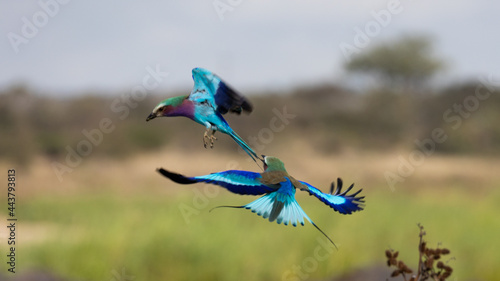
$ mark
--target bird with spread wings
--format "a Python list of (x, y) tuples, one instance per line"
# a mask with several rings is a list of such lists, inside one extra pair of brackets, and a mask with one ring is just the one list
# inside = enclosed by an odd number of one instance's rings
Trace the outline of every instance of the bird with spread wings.
[(363, 189), (348, 195), (348, 193), (354, 186), (352, 184), (346, 191), (342, 192), (342, 180), (338, 178), (336, 190), (332, 182), (330, 193), (324, 193), (315, 187), (304, 181), (297, 180), (287, 172), (282, 161), (276, 157), (266, 156), (264, 159), (264, 167), (265, 171), (261, 173), (237, 170), (230, 170), (202, 176), (188, 177), (160, 168), (158, 170), (162, 175), (179, 184), (191, 184), (203, 182), (220, 186), (225, 188), (231, 192), (242, 195), (263, 195), (262, 197), (248, 204), (241, 206), (220, 206), (224, 207), (241, 208), (248, 209), (271, 222), (275, 221), (279, 224), (283, 223), (286, 225), (291, 224), (296, 227), (298, 223), (304, 226), (304, 218), (308, 221), (330, 240), (333, 245), (335, 245), (331, 239), (312, 221), (302, 209), (295, 198), (296, 189), (304, 191), (315, 197), (325, 204), (341, 214), (350, 214), (354, 212), (363, 210), (364, 206), (364, 196), (357, 196)]
[(189, 118), (206, 127), (203, 140), (206, 148), (208, 144), (212, 149), (216, 137), (214, 135), (217, 130), (232, 137), (241, 148), (255, 161), (257, 159), (262, 160), (248, 144), (237, 134), (232, 129), (222, 115), (229, 112), (239, 114), (242, 112), (250, 113), (253, 108), (248, 100), (233, 89), (219, 77), (213, 73), (203, 68), (195, 68), (191, 71), (194, 82), (194, 87), (189, 95), (178, 96), (169, 98), (159, 103), (148, 116), (146, 122), (157, 117), (164, 117), (183, 116)]

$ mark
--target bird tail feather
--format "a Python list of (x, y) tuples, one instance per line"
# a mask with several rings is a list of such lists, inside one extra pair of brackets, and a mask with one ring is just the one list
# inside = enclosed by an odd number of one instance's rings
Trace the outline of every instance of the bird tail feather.
[(293, 226), (297, 226), (297, 222), (304, 226), (304, 218), (308, 220), (312, 225), (313, 223), (294, 198), (294, 194), (286, 194), (278, 192), (273, 192), (262, 197), (244, 206), (245, 208), (250, 210), (265, 219), (269, 219), (270, 222), (276, 221), (279, 225), (283, 222), (287, 226), (290, 222)]
[(258, 159), (262, 161), (263, 161), (247, 143), (237, 134), (233, 131), (232, 130), (229, 134), (237, 143), (255, 162), (257, 162), (256, 160)]
[(287, 226), (290, 222), (295, 228), (299, 222), (303, 227), (304, 223), (304, 218), (306, 219), (319, 231), (338, 249), (336, 245), (326, 233), (319, 228), (307, 215), (302, 209), (294, 197), (294, 194), (286, 194), (278, 192), (272, 192), (248, 204), (241, 206), (219, 206), (212, 209), (210, 211), (217, 208), (243, 208), (248, 209), (265, 219), (269, 219), (270, 222), (276, 221), (279, 224), (283, 223)]

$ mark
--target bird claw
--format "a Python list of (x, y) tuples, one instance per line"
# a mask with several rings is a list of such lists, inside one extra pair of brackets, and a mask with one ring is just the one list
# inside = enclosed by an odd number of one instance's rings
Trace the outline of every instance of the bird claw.
[(207, 148), (207, 144), (208, 136), (207, 131), (205, 131), (204, 134), (203, 140), (204, 148)]
[(214, 141), (218, 139), (213, 135), (212, 135), (208, 138), (210, 138), (210, 148), (212, 149), (214, 145)]
[(214, 136), (215, 131), (212, 131), (210, 135), (208, 133), (208, 129), (204, 134), (204, 146), (206, 149), (208, 144), (209, 144), (211, 149), (212, 149), (214, 145), (214, 141), (218, 139)]

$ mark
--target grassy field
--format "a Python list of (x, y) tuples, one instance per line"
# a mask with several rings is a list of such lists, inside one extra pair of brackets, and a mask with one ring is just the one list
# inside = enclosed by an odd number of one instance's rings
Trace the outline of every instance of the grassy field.
[[(416, 266), (418, 237), (417, 223), (423, 224), (428, 232), (427, 239), (432, 246), (440, 243), (451, 250), (452, 280), (493, 280), (500, 275), (500, 243), (497, 237), (500, 229), (497, 216), (500, 212), (500, 176), (497, 172), (500, 160), (477, 158), (432, 156), (394, 189), (389, 188), (384, 177), (385, 171), (397, 171), (399, 156), (406, 152), (383, 155), (345, 151), (336, 155), (320, 155), (300, 144), (290, 144), (287, 151), (279, 151), (290, 173), (326, 191), (331, 181), (340, 175), (346, 184), (354, 183), (366, 196), (366, 210), (349, 216), (340, 215), (307, 194), (298, 193), (297, 198), (304, 210), (338, 245), (338, 251), (331, 248), (320, 233), (310, 225), (295, 228), (268, 222), (247, 210), (219, 209), (209, 212), (214, 206), (246, 204), (258, 197), (240, 196), (207, 185), (179, 186), (159, 176), (153, 169), (161, 166), (189, 175), (198, 175), (234, 167), (257, 171), (255, 164), (242, 160), (240, 164), (233, 161), (245, 157), (226, 153), (214, 158), (214, 151), (178, 152), (168, 150), (120, 161), (90, 158), (59, 182), (45, 159), (39, 159), (30, 167), (18, 169), (18, 268), (20, 272), (41, 269), (74, 280), (126, 280), (284, 280), (327, 279), (374, 265), (385, 266), (384, 250), (390, 248), (400, 251), (400, 256), (412, 267)], [(7, 208), (2, 208), (0, 214), (5, 222)], [(297, 158), (298, 151), (308, 159)], [(2, 254), (7, 243), (1, 242)], [(0, 166), (6, 171), (8, 165), (4, 163)], [(1, 270), (7, 271), (4, 261)], [(7, 235), (2, 228), (2, 238)]]

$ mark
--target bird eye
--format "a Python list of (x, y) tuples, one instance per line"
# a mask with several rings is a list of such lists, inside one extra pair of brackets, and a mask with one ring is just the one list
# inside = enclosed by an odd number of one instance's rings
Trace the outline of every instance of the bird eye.
[(165, 108), (165, 106), (163, 106), (158, 109), (159, 112), (163, 112)]

